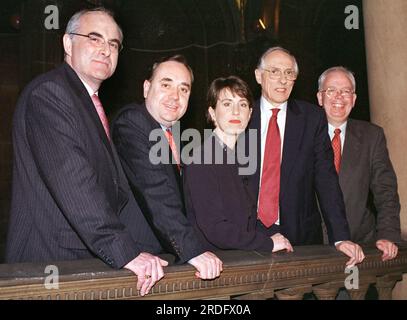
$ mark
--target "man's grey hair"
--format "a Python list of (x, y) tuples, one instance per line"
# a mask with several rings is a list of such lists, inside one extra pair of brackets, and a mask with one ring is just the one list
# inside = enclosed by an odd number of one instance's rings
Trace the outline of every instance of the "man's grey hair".
[(123, 33), (121, 27), (120, 27), (115, 19), (114, 14), (112, 11), (103, 7), (95, 7), (97, 8), (88, 9), (84, 9), (76, 13), (72, 16), (68, 22), (65, 32), (65, 34), (69, 34), (72, 39), (74, 35), (70, 35), (70, 33), (77, 33), (80, 27), (80, 21), (81, 17), (89, 13), (98, 12), (103, 13), (111, 17), (115, 22), (118, 28), (119, 33), (121, 42), (123, 39)]
[(348, 78), (351, 82), (353, 91), (356, 91), (356, 83), (354, 75), (354, 73), (350, 70), (342, 66), (334, 66), (324, 71), (320, 76), (318, 80), (318, 89), (319, 91), (323, 90), (323, 87), (325, 80), (329, 73), (337, 71), (343, 72)]
[(279, 46), (275, 46), (270, 48), (263, 53), (258, 62), (257, 68), (259, 69), (263, 69), (266, 68), (265, 61), (265, 57), (269, 54), (275, 51), (281, 51), (285, 53), (291, 57), (293, 59), (294, 63), (294, 70), (297, 75), (299, 74), (299, 69), (298, 64), (294, 55), (291, 54), (288, 50), (284, 48)]

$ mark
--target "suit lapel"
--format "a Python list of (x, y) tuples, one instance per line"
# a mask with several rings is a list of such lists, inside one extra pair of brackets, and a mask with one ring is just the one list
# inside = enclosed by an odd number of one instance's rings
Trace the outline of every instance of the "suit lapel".
[(339, 173), (339, 180), (343, 190), (347, 190), (349, 189), (347, 185), (348, 181), (352, 174), (351, 169), (351, 163), (357, 163), (360, 147), (361, 142), (360, 141), (360, 135), (354, 122), (349, 118), (346, 127), (345, 142), (343, 148), (342, 156), (341, 165)]
[[(295, 101), (289, 100), (287, 106), (287, 113), (284, 137), (282, 162), (281, 167), (280, 190), (281, 198), (282, 200), (286, 193), (284, 189), (288, 181), (289, 176), (294, 164), (296, 163), (297, 155), (300, 149), (301, 139), (304, 129), (305, 122), (303, 118), (304, 116)], [(258, 196), (259, 185), (260, 181), (261, 159), (261, 122), (260, 101), (258, 100), (255, 105), (250, 123), (248, 128), (257, 130), (257, 171), (250, 177), (249, 181), (250, 187), (256, 196)], [(248, 150), (248, 135), (246, 135), (246, 149)]]
[(261, 164), (261, 123), (260, 116), (261, 118), (260, 111), (260, 99), (255, 104), (253, 110), (251, 119), (248, 128), (256, 131), (256, 141), (250, 141), (249, 137), (249, 133), (247, 130), (245, 137), (246, 155), (250, 150), (250, 143), (255, 143), (257, 151), (255, 155), (249, 154), (250, 162), (255, 161), (257, 166), (255, 172), (251, 175), (247, 177), (248, 182), (247, 183), (252, 192), (257, 199), (259, 189)]
[(282, 200), (287, 192), (285, 190), (291, 172), (293, 167), (297, 160), (305, 124), (304, 115), (299, 108), (295, 101), (288, 100), (287, 113), (285, 129), (284, 136), (283, 149), (283, 153), (281, 166), (280, 189), (280, 200)]
[[(151, 131), (156, 129), (160, 129), (161, 138), (165, 146), (168, 150), (169, 158), (171, 162), (172, 156), (172, 152), (167, 139), (165, 135), (164, 131), (161, 126), (151, 115), (147, 110), (147, 109), (145, 104), (141, 105), (141, 110), (144, 115), (144, 117), (148, 120), (150, 129), (149, 135)], [(167, 165), (163, 165), (166, 171), (169, 176), (173, 176), (179, 191), (180, 191), (181, 194), (182, 187), (182, 183), (179, 171), (178, 170), (177, 165), (172, 163)], [(157, 142), (150, 142), (152, 148), (152, 146)], [(181, 147), (176, 143), (177, 145), (177, 149)], [(180, 154), (181, 156), (181, 149), (178, 149)]]
[(108, 139), (95, 107), (89, 94), (85, 87), (73, 69), (68, 64), (64, 63), (63, 65), (65, 70), (66, 77), (75, 95), (79, 98), (82, 103), (76, 107), (85, 110), (85, 114), (90, 118), (96, 129), (97, 135), (101, 139), (103, 144), (110, 155), (107, 159), (111, 167), (112, 173), (114, 177), (117, 189), (118, 197), (118, 206), (121, 207), (128, 201), (128, 196), (126, 190), (128, 190), (127, 180), (122, 171), (121, 164), (114, 147)]
[(82, 106), (88, 115), (91, 119), (95, 126), (98, 134), (109, 153), (113, 160), (112, 148), (108, 138), (107, 137), (95, 107), (89, 94), (85, 87), (73, 69), (69, 65), (65, 63), (64, 65), (66, 70), (67, 78), (71, 85), (71, 87), (74, 91), (76, 95), (82, 101)]

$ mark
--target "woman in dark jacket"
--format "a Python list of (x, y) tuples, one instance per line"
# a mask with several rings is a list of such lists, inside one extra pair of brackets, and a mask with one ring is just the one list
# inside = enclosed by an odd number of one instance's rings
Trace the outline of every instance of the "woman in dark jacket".
[(287, 239), (279, 233), (269, 237), (256, 229), (257, 215), (257, 199), (255, 195), (251, 194), (245, 183), (245, 176), (238, 173), (242, 173), (241, 161), (244, 157), (244, 144), (239, 137), (243, 139), (244, 135), (240, 135), (246, 128), (251, 115), (253, 103), (252, 95), (247, 84), (238, 77), (231, 76), (226, 78), (218, 78), (212, 82), (208, 91), (207, 101), (209, 106), (207, 115), (208, 119), (213, 122), (215, 128), (211, 135), (194, 151), (193, 162), (185, 167), (184, 174), (184, 187), (187, 215), (207, 250), (226, 249), (256, 250), (273, 252), (284, 249), (292, 252), (292, 247)]

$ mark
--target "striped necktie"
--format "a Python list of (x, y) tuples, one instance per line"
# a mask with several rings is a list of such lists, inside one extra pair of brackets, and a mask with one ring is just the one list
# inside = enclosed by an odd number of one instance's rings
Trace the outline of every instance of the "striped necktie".
[(101, 102), (99, 98), (96, 94), (93, 94), (91, 98), (98, 114), (101, 122), (104, 128), (106, 134), (109, 140), (110, 140), (110, 136), (109, 125), (108, 120), (104, 111), (104, 109)]

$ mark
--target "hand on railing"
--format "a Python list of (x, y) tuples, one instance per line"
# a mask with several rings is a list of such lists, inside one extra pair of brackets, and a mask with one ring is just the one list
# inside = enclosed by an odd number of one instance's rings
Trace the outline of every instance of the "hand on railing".
[(397, 256), (398, 252), (398, 247), (394, 243), (390, 241), (385, 239), (381, 239), (381, 240), (376, 241), (376, 246), (379, 250), (383, 252), (382, 259), (382, 261), (390, 260), (395, 258)]
[(198, 271), (194, 274), (199, 278), (208, 280), (218, 277), (223, 270), (223, 262), (213, 253), (208, 251), (204, 253), (189, 260), (188, 263), (195, 267)]
[(342, 241), (335, 245), (337, 250), (342, 252), (350, 258), (347, 262), (345, 266), (352, 267), (356, 265), (356, 264), (360, 263), (364, 260), (365, 256), (362, 249), (358, 244), (354, 243), (351, 241)]
[(168, 265), (167, 261), (160, 259), (160, 258), (149, 253), (142, 252), (134, 259), (124, 266), (124, 268), (129, 269), (137, 275), (137, 290), (139, 290), (141, 297), (148, 293), (155, 283), (164, 277), (164, 272), (162, 267)]
[(294, 251), (289, 240), (279, 233), (277, 233), (272, 236), (271, 237), (274, 243), (274, 246), (272, 252), (276, 252), (282, 250), (287, 250), (287, 252), (292, 252)]

